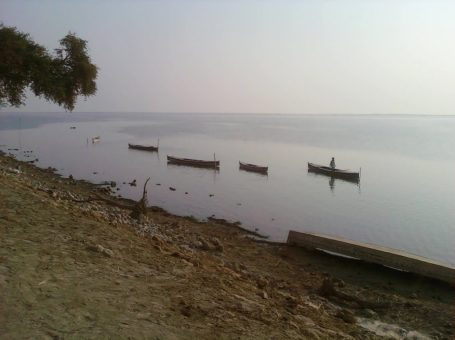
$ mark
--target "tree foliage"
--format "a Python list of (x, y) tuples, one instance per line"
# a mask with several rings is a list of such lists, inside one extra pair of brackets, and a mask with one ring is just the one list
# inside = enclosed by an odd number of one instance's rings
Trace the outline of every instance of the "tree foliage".
[(78, 95), (87, 97), (95, 94), (97, 89), (95, 80), (97, 76), (98, 68), (92, 63), (87, 51), (87, 41), (81, 39), (71, 32), (60, 40), (60, 48), (55, 49), (54, 54), (50, 54), (44, 47), (34, 42), (28, 34), (20, 32), (14, 27), (7, 27), (0, 24), (0, 105), (19, 106), (24, 104), (26, 88), (30, 88), (35, 95), (62, 106), (67, 110), (73, 111)]

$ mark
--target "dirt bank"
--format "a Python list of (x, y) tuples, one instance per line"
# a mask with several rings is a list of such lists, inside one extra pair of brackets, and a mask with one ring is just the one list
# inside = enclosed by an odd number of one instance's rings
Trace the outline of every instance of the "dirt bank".
[[(376, 339), (382, 334), (394, 338), (432, 338), (449, 339), (454, 337), (454, 293), (448, 285), (408, 274), (282, 245), (259, 243), (250, 239), (248, 234), (215, 221), (202, 223), (156, 210), (139, 223), (129, 218), (129, 212), (101, 201), (81, 203), (73, 202), (89, 198), (99, 188), (87, 183), (61, 178), (50, 171), (43, 170), (0, 154), (0, 338), (77, 338), (228, 339), (343, 338)], [(326, 279), (326, 289), (320, 289)]]

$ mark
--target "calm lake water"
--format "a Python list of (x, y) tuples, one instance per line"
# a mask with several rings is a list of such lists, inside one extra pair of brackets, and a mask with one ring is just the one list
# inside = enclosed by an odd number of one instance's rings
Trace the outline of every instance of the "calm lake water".
[[(23, 151), (32, 149), (40, 167), (55, 166), (62, 175), (98, 182), (111, 179), (117, 182), (122, 196), (135, 199), (140, 198), (143, 181), (150, 176), (149, 202), (180, 215), (192, 215), (201, 219), (213, 215), (233, 221), (241, 221), (245, 227), (254, 229), (276, 241), (285, 241), (290, 229), (328, 234), (398, 249), (455, 265), (455, 117), (375, 115), (329, 115), (325, 116), (299, 115), (102, 113), (11, 114), (0, 113), (0, 149), (8, 152), (8, 148), (19, 148), (21, 151), (9, 151), (26, 160)], [(307, 172), (307, 162), (328, 164), (333, 155), (339, 168), (361, 170), (361, 179), (359, 185)], [(214, 152), (222, 164), (219, 171), (167, 165), (166, 155), (212, 160)], [(268, 177), (238, 170), (238, 160), (270, 166)], [(127, 149), (127, 142), (155, 145), (159, 137), (160, 153), (149, 153)], [(87, 138), (100, 135), (102, 141), (96, 144), (87, 143)], [(137, 178), (138, 187), (121, 184)]]

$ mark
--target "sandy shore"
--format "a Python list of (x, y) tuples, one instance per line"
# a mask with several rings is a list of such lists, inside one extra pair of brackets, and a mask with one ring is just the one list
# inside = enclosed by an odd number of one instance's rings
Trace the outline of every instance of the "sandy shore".
[[(140, 222), (129, 218), (130, 211), (101, 201), (78, 203), (74, 201), (89, 199), (99, 187), (84, 182), (61, 178), (53, 173), (0, 154), (0, 338), (17, 339), (29, 338), (56, 339), (72, 338), (239, 339), (377, 339), (382, 335), (398, 339), (450, 339), (454, 338), (454, 290), (444, 283), (363, 263), (282, 245), (254, 241), (243, 231), (215, 221), (204, 223), (172, 215), (158, 209), (150, 213)], [(112, 197), (115, 202), (128, 203)]]

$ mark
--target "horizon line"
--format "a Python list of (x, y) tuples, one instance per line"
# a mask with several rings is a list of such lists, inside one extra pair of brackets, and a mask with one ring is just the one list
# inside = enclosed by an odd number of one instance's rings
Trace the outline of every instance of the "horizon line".
[(319, 115), (324, 116), (344, 115), (369, 116), (376, 116), (380, 115), (387, 116), (450, 116), (455, 116), (455, 113), (447, 114), (414, 113), (331, 113), (327, 112), (323, 113), (284, 113), (262, 112), (220, 112), (200, 111), (202, 112), (192, 111), (187, 112), (181, 111), (8, 111), (4, 111), (0, 109), (0, 113), (69, 113), (67, 114), (76, 113), (130, 113), (135, 114), (139, 113), (158, 114), (225, 114), (248, 115), (310, 115), (315, 116)]

